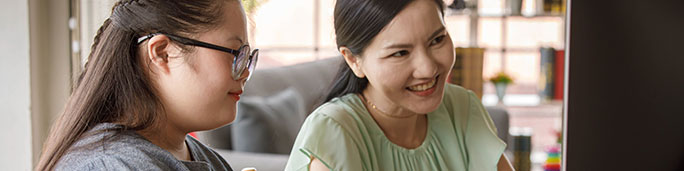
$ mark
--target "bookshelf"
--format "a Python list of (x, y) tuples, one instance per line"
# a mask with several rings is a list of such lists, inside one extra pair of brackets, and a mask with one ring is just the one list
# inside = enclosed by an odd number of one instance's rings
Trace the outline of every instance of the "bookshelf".
[[(547, 155), (545, 148), (556, 144), (557, 137), (556, 132), (561, 130), (563, 102), (558, 100), (545, 100), (539, 93), (542, 87), (549, 87), (545, 85), (541, 86), (542, 77), (542, 47), (551, 47), (557, 49), (564, 49), (565, 21), (566, 17), (561, 13), (539, 13), (533, 14), (528, 11), (520, 15), (513, 15), (504, 8), (505, 0), (470, 0), (488, 4), (484, 4), (480, 7), (491, 8), (491, 3), (496, 1), (503, 10), (488, 10), (495, 13), (489, 13), (477, 9), (477, 5), (467, 5), (466, 9), (460, 10), (448, 9), (445, 16), (447, 22), (458, 18), (462, 21), (452, 23), (458, 28), (450, 30), (455, 32), (462, 31), (455, 36), (458, 42), (454, 43), (456, 47), (485, 48), (484, 71), (483, 76), (485, 81), (493, 72), (504, 71), (510, 74), (521, 70), (532, 73), (524, 78), (514, 76), (515, 82), (525, 82), (518, 85), (517, 89), (525, 89), (517, 92), (511, 90), (517, 83), (509, 87), (507, 94), (503, 100), (505, 105), (499, 106), (497, 97), (494, 92), (494, 86), (487, 82), (483, 86), (482, 104), (486, 106), (497, 106), (505, 109), (509, 112), (510, 122), (510, 128), (529, 128), (533, 130), (531, 139), (532, 143), (530, 161), (530, 168), (517, 170), (524, 170), (541, 171)], [(524, 23), (548, 23), (556, 23), (549, 27), (545, 24), (520, 24)], [(552, 30), (548, 32), (540, 31), (534, 26), (541, 26), (543, 30)], [(467, 36), (467, 40), (459, 39), (458, 36)]]
[[(508, 37), (508, 19), (521, 19), (534, 20), (550, 18), (558, 18), (563, 21), (565, 21), (565, 16), (561, 14), (548, 13), (544, 13), (532, 15), (518, 15), (496, 14), (480, 14), (477, 12), (472, 12), (472, 10), (461, 10), (447, 9), (446, 16), (444, 17), (457, 16), (468, 16), (470, 21), (469, 28), (470, 33), (469, 36), (469, 47), (475, 47), (486, 48), (488, 52), (494, 50), (499, 51), (503, 54), (501, 57), (502, 61), (505, 61), (506, 52), (510, 51), (517, 52), (523, 52), (538, 51), (538, 48), (523, 48), (517, 47), (511, 48), (507, 46), (506, 38)], [(495, 18), (501, 20), (501, 32), (498, 34), (501, 34), (501, 42), (500, 47), (482, 47), (478, 44), (479, 40), (477, 36), (479, 31), (480, 31), (478, 22), (482, 19), (487, 19), (490, 18)], [(505, 65), (502, 65), (501, 70), (505, 70)], [(565, 32), (564, 27), (562, 27), (563, 31), (561, 32)]]
[[(485, 62), (484, 81), (494, 73), (499, 71), (514, 72), (525, 70), (524, 78), (516, 78), (516, 82), (521, 79), (524, 85), (510, 86), (514, 89), (520, 89), (509, 93), (518, 99), (526, 99), (526, 101), (521, 103), (513, 102), (509, 105), (534, 106), (547, 104), (552, 102), (540, 98), (534, 99), (533, 95), (537, 93), (540, 86), (538, 85), (540, 74), (540, 47), (552, 47), (556, 49), (563, 49), (564, 45), (565, 21), (565, 17), (563, 13), (559, 12), (554, 13), (540, 12), (533, 14), (529, 12), (515, 15), (511, 15), (505, 8), (498, 13), (487, 13), (482, 11), (478, 11), (477, 5), (467, 5), (467, 8), (459, 10), (447, 8), (445, 15), (445, 19), (454, 18), (459, 18), (459, 20), (466, 20), (467, 25), (460, 28), (462, 30), (467, 30), (465, 34), (460, 34), (460, 36), (466, 36), (467, 40), (461, 40), (459, 44), (455, 42), (455, 47), (464, 47), (485, 48), (486, 57)], [(528, 25), (545, 25), (540, 23), (546, 23), (544, 22), (556, 23), (556, 26), (550, 28), (546, 26), (544, 29), (552, 30), (555, 34), (551, 40), (544, 40), (544, 38), (533, 38), (536, 40), (519, 42), (517, 40), (524, 36), (531, 37), (549, 37), (548, 34), (540, 36), (528, 33), (519, 33), (514, 30), (521, 30), (520, 26), (526, 23), (533, 23)], [(483, 101), (487, 100), (492, 101), (493, 88), (487, 88), (487, 82), (485, 82)], [(517, 65), (524, 62), (524, 66)], [(485, 0), (480, 0), (480, 4)], [(495, 62), (490, 61), (495, 58)], [(494, 97), (494, 101), (498, 100)]]

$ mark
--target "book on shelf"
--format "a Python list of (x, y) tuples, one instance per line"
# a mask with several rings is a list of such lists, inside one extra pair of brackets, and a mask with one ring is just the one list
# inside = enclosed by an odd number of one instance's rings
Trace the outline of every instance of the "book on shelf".
[(449, 83), (452, 83), (473, 91), (479, 98), (482, 98), (483, 92), (483, 61), (485, 49), (483, 48), (465, 48), (459, 47), (455, 49), (455, 59), (453, 68), (451, 73), (448, 79)]
[(563, 99), (564, 79), (564, 67), (565, 61), (564, 50), (556, 50), (555, 52), (554, 75), (554, 90), (553, 99), (556, 100), (561, 100)]
[(537, 1), (537, 3), (541, 3), (542, 9), (541, 13), (546, 14), (561, 14), (565, 13), (565, 4), (566, 4), (565, 0), (540, 0), (542, 1)]
[(564, 54), (564, 50), (557, 50), (552, 48), (546, 47), (541, 47), (540, 50), (540, 69), (539, 92), (539, 96), (542, 101), (559, 100), (563, 100), (564, 76), (564, 67), (565, 61)]
[(554, 48), (546, 47), (542, 47), (540, 50), (540, 66), (539, 89), (539, 96), (542, 101), (549, 101), (553, 99), (554, 89), (554, 70), (555, 50)]

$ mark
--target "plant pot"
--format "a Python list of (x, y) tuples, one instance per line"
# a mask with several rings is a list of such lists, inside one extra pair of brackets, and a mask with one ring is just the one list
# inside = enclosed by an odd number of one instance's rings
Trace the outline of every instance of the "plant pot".
[(496, 93), (496, 94), (498, 98), (498, 102), (499, 104), (503, 104), (503, 100), (506, 92), (507, 84), (505, 83), (495, 83)]

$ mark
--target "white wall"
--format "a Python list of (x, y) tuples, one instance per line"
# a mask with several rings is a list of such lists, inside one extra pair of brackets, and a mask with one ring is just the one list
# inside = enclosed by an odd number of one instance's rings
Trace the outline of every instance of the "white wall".
[[(82, 43), (80, 43), (81, 51), (81, 60), (85, 60), (88, 56), (90, 52), (90, 49), (97, 31), (106, 19), (110, 16), (112, 7), (118, 0), (79, 0), (81, 7), (81, 35), (80, 33)], [(80, 63), (85, 65), (85, 62)]]
[(31, 170), (32, 166), (32, 145), (31, 118), (30, 107), (31, 109), (30, 74), (29, 25), (29, 15), (28, 0), (4, 0), (1, 2), (0, 17), (0, 82), (0, 110), (2, 118), (0, 121), (0, 129), (3, 133), (0, 145), (0, 170)]
[(31, 127), (33, 136), (32, 143), (33, 164), (37, 164), (43, 144), (48, 134), (49, 128), (59, 114), (63, 109), (70, 91), (70, 82), (71, 78), (70, 65), (70, 47), (68, 22), (69, 14), (69, 0), (29, 0), (30, 53), (30, 65), (32, 123)]
[(50, 125), (62, 109), (69, 93), (70, 72), (69, 31), (67, 25), (69, 13), (68, 0), (2, 0), (0, 8), (0, 114), (0, 128), (3, 132), (0, 144), (0, 170), (31, 170), (36, 163)]

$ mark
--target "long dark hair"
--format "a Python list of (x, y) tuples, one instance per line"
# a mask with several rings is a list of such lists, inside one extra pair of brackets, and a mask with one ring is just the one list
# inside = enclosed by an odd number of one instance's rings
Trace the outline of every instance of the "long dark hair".
[[(67, 153), (70, 147), (88, 130), (98, 123), (110, 122), (122, 125), (122, 130), (140, 130), (150, 127), (160, 118), (164, 108), (146, 70), (147, 62), (138, 55), (140, 49), (136, 42), (137, 38), (152, 33), (159, 32), (182, 35), (190, 35), (216, 28), (222, 19), (224, 0), (122, 0), (116, 3), (112, 9), (111, 15), (97, 31), (84, 71), (82, 72), (62, 114), (53, 125), (45, 144), (36, 170), (52, 170), (63, 155)], [(191, 49), (182, 46), (186, 51)]]
[[(413, 0), (337, 0), (334, 11), (334, 25), (336, 36), (337, 47), (339, 48), (343, 46), (348, 48), (353, 55), (360, 55), (376, 35), (402, 10)], [(326, 102), (349, 93), (360, 93), (368, 86), (368, 79), (356, 77), (345, 61), (341, 61), (340, 68), (331, 86), (328, 94), (325, 99)], [(434, 0), (443, 16), (444, 4), (441, 0)]]

